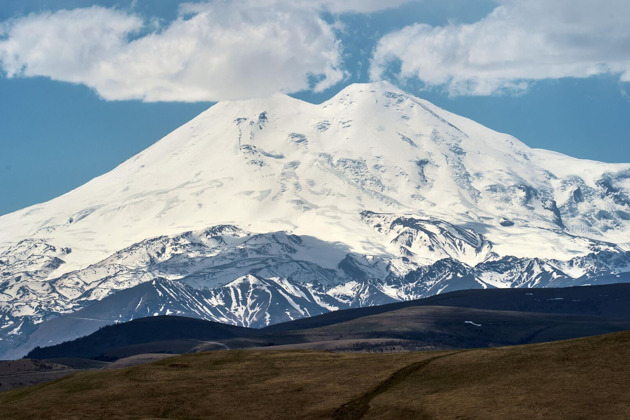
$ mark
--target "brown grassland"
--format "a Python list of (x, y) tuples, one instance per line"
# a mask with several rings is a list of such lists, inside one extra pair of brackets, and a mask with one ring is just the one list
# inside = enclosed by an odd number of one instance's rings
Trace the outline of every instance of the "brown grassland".
[(449, 351), (378, 354), (264, 350), (231, 350), (177, 356), (146, 365), (119, 369), (81, 372), (50, 383), (0, 393), (0, 416), (4, 418), (271, 418), (524, 418), (628, 418), (630, 411), (630, 331), (620, 333), (558, 342), (499, 348)]

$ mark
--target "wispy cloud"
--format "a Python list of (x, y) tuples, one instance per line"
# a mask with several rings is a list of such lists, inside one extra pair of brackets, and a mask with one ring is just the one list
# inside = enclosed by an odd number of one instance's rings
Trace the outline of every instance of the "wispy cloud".
[(376, 48), (371, 65), (371, 77), (376, 80), (392, 70), (392, 63), (398, 65), (397, 76), (401, 79), (419, 79), (427, 85), (444, 87), (453, 95), (488, 95), (503, 92), (523, 92), (532, 81), (568, 77), (583, 78), (601, 74), (617, 75), (623, 83), (630, 80), (630, 2), (623, 0), (501, 0), (499, 5), (490, 15), (473, 24), (452, 24), (441, 28), (417, 23), (382, 37)]

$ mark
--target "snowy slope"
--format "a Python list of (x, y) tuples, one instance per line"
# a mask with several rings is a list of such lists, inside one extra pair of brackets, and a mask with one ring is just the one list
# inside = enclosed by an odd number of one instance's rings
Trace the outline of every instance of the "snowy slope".
[[(83, 308), (110, 295), (160, 277), (178, 281), (194, 290), (214, 292), (212, 318), (243, 325), (261, 325), (339, 308), (414, 298), (457, 288), (480, 287), (542, 287), (557, 282), (580, 285), (605, 275), (609, 279), (630, 269), (630, 164), (611, 164), (576, 159), (553, 152), (530, 148), (509, 135), (501, 134), (407, 94), (385, 83), (351, 85), (330, 100), (316, 106), (280, 94), (263, 100), (221, 102), (113, 170), (56, 199), (0, 217), (0, 339), (14, 343), (46, 319)], [(283, 301), (281, 311), (260, 302), (265, 293)], [(232, 291), (249, 289), (255, 299)]]
[[(533, 150), (517, 140), (447, 112), (385, 84), (352, 85), (322, 105), (313, 105), (280, 95), (268, 99), (220, 103), (107, 174), (57, 199), (0, 217), (0, 231), (3, 247), (27, 238), (43, 239), (58, 248), (69, 247), (73, 251), (56, 275), (97, 262), (113, 252), (147, 238), (230, 223), (258, 232), (288, 230), (332, 242), (341, 241), (357, 251), (374, 252), (383, 246), (361, 223), (359, 213), (364, 210), (431, 216), (459, 224), (478, 226), (503, 254), (534, 257), (543, 256), (566, 257), (589, 251), (556, 232), (576, 232), (586, 237), (629, 245), (630, 164), (609, 164), (580, 160), (542, 150)], [(539, 247), (529, 246), (536, 237)], [(515, 226), (501, 226), (502, 220)]]
[[(314, 239), (283, 233), (253, 234), (224, 225), (200, 231), (149, 239), (117, 252), (101, 262), (47, 281), (20, 277), (5, 282), (0, 290), (6, 301), (0, 315), (0, 357), (20, 357), (37, 345), (48, 345), (90, 334), (100, 326), (144, 316), (177, 314), (237, 325), (259, 327), (336, 310), (420, 298), (460, 289), (503, 287), (550, 287), (630, 281), (630, 272), (625, 271), (630, 264), (630, 252), (605, 251), (565, 261), (497, 256), (472, 266), (449, 257), (428, 265), (413, 264), (404, 258), (368, 256), (348, 252), (334, 270), (303, 259), (307, 255), (345, 251), (336, 244), (327, 244)], [(407, 218), (407, 224), (429, 230), (427, 221)], [(454, 248), (460, 241), (455, 239), (442, 245), (444, 249)], [(398, 221), (394, 220), (390, 226), (398, 230)], [(437, 227), (443, 227), (446, 222), (438, 222)], [(481, 235), (480, 243), (486, 243)]]

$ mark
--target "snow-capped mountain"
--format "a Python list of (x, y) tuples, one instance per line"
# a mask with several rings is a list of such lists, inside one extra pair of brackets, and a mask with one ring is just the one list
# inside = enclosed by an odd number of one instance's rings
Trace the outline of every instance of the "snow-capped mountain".
[(630, 164), (611, 164), (576, 159), (553, 152), (530, 148), (509, 135), (498, 133), (383, 83), (350, 86), (328, 101), (315, 106), (280, 94), (266, 99), (219, 103), (110, 172), (54, 200), (0, 217), (0, 353), (27, 343), (29, 335), (60, 314), (70, 314), (142, 284), (172, 284), (173, 297), (150, 307), (111, 312), (103, 322), (112, 322), (151, 313), (184, 313), (239, 325), (260, 326), (338, 309), (417, 298), (450, 290), (478, 287), (541, 287), (617, 281), (630, 267)]

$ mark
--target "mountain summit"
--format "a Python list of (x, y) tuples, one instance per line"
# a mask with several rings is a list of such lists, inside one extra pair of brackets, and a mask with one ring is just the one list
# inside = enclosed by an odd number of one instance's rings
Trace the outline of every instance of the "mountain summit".
[(257, 100), (221, 102), (108, 173), (56, 199), (0, 217), (0, 297), (0, 334), (5, 350), (69, 338), (47, 333), (48, 320), (77, 311), (96, 310), (105, 298), (118, 304), (101, 315), (106, 322), (171, 311), (245, 326), (260, 326), (336, 309), (415, 298), (453, 289), (479, 287), (540, 287), (617, 281), (630, 267), (630, 164), (612, 164), (581, 160), (545, 150), (532, 149), (509, 135), (498, 133), (406, 93), (386, 83), (351, 85), (323, 104), (314, 105), (282, 95)]

